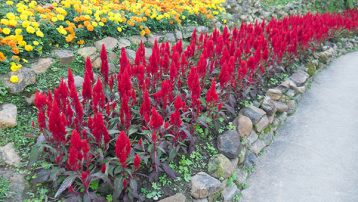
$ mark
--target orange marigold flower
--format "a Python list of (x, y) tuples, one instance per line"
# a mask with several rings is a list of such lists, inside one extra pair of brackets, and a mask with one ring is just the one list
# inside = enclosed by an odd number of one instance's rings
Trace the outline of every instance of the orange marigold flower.
[(80, 40), (76, 43), (79, 45), (82, 45), (86, 42), (84, 40)]
[(0, 53), (0, 62), (5, 61), (6, 60), (6, 56), (1, 52)]

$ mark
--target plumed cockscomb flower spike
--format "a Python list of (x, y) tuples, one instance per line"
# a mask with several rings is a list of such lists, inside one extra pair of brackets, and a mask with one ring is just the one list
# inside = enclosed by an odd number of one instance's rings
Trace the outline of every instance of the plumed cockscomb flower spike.
[(70, 68), (68, 68), (68, 76), (67, 83), (69, 88), (71, 88), (71, 86), (75, 86), (73, 73), (72, 72)]
[(207, 67), (206, 54), (205, 56), (204, 51), (201, 55), (199, 60), (197, 64), (197, 72), (200, 78), (203, 78), (204, 77), (206, 73)]
[(197, 73), (197, 72), (196, 68), (191, 68), (190, 73), (189, 71), (187, 83), (190, 91), (191, 91), (191, 95), (193, 100), (193, 102), (197, 100), (200, 96), (201, 91), (199, 77)]
[(136, 64), (134, 65), (144, 65), (146, 64), (145, 53), (145, 48), (143, 43), (141, 40), (141, 42), (138, 49), (137, 49), (134, 63)]
[(150, 119), (151, 102), (149, 96), (149, 94), (147, 90), (145, 90), (143, 94), (143, 101), (140, 107), (140, 113), (143, 118), (144, 119), (146, 123), (148, 123)]
[(80, 166), (78, 160), (79, 162), (79, 158), (80, 152), (75, 148), (70, 145), (69, 149), (67, 162), (67, 166), (70, 170), (75, 171), (79, 170)]
[(84, 80), (82, 90), (82, 96), (85, 103), (87, 100), (91, 100), (92, 96), (92, 81), (90, 77), (90, 74), (86, 72), (85, 72), (84, 76)]
[(141, 160), (139, 155), (137, 153), (134, 158), (133, 165), (134, 165), (134, 169), (137, 170), (141, 167), (140, 166)]
[(77, 130), (73, 130), (71, 134), (70, 141), (70, 146), (73, 147), (78, 150), (81, 150), (82, 147), (80, 134), (79, 134)]
[(174, 106), (176, 110), (178, 110), (186, 108), (185, 102), (183, 101), (180, 94), (175, 98), (174, 102)]
[(126, 132), (121, 131), (116, 141), (115, 150), (116, 155), (122, 167), (125, 168), (127, 167), (127, 160), (130, 154), (131, 150), (130, 140), (126, 134), (124, 133)]
[(100, 54), (101, 62), (101, 67), (100, 71), (104, 79), (106, 85), (107, 83), (108, 85), (109, 76), (108, 78), (109, 72), (109, 66), (107, 53), (105, 45), (103, 43)]
[(65, 141), (66, 129), (66, 122), (61, 114), (61, 113), (60, 109), (56, 100), (54, 100), (53, 103), (49, 118), (49, 129), (52, 134), (53, 138), (56, 142), (60, 143)]
[(153, 130), (151, 138), (152, 142), (154, 145), (155, 147), (157, 140), (157, 136), (155, 132)]
[(128, 104), (129, 100), (128, 96), (125, 93), (124, 96), (121, 97), (121, 101), (120, 116), (120, 120), (123, 126), (125, 126), (126, 129), (128, 129), (130, 128), (131, 120), (132, 116), (131, 111)]
[(222, 67), (221, 71), (219, 75), (220, 86), (223, 90), (224, 88), (224, 87), (230, 80), (229, 66), (227, 62), (225, 62)]
[(92, 65), (90, 57), (87, 57), (85, 63), (85, 73), (84, 73), (85, 75), (88, 74), (91, 84), (94, 80), (94, 77)]
[(170, 115), (170, 123), (175, 126), (178, 127), (180, 127), (182, 123), (180, 112), (179, 110), (175, 110), (175, 112)]
[(110, 137), (106, 126), (105, 125), (103, 117), (101, 113), (98, 112), (94, 114), (93, 120), (90, 121), (90, 119), (88, 120), (89, 122), (89, 126), (91, 130), (91, 131), (95, 138), (98, 145), (101, 145), (102, 143), (102, 138), (106, 149), (110, 139)]
[(93, 109), (95, 110), (99, 109), (96, 107), (100, 107), (100, 109), (103, 109), (105, 105), (105, 97), (104, 90), (102, 84), (101, 79), (98, 78), (98, 79), (93, 88)]
[(76, 114), (76, 118), (77, 116), (78, 120), (82, 121), (83, 115), (83, 108), (79, 99), (78, 96), (76, 89), (74, 85), (71, 85), (70, 90), (70, 96), (72, 100), (72, 102), (75, 108)]
[(157, 129), (163, 125), (163, 119), (162, 117), (154, 107), (151, 109), (152, 117), (151, 115), (150, 125), (152, 129)]
[(213, 79), (210, 87), (206, 95), (206, 101), (207, 105), (215, 105), (218, 101), (218, 95), (216, 91), (216, 81), (217, 80)]
[(126, 95), (129, 96), (131, 91), (132, 91), (132, 85), (129, 73), (126, 69), (123, 73), (118, 74), (118, 89), (120, 96), (124, 97), (122, 96)]
[(46, 128), (46, 117), (44, 111), (39, 111), (37, 116), (37, 120), (39, 128), (41, 131)]
[(34, 100), (34, 104), (40, 112), (40, 110), (44, 110), (42, 109), (47, 105), (47, 101), (48, 97), (47, 98), (46, 94), (38, 92), (39, 91), (36, 91)]
[(119, 61), (120, 67), (120, 72), (121, 74), (125, 72), (125, 71), (129, 71), (127, 72), (130, 73), (130, 63), (128, 57), (127, 59), (127, 54), (125, 48), (122, 48), (121, 50), (120, 63)]

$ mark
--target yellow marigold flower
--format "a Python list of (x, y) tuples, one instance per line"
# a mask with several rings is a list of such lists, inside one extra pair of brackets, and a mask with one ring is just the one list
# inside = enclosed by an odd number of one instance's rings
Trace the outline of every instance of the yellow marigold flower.
[(40, 45), (39, 44), (39, 42), (37, 41), (33, 41), (33, 44), (36, 46)]
[(120, 32), (122, 32), (122, 28), (121, 27), (117, 27), (117, 31)]
[(29, 52), (31, 52), (33, 50), (33, 46), (29, 45), (25, 45), (25, 50)]
[(76, 43), (79, 45), (82, 45), (86, 42), (84, 40), (80, 40)]
[(9, 24), (9, 20), (4, 18), (5, 19), (1, 19), (0, 22), (2, 24), (7, 26)]
[(37, 31), (36, 32), (36, 36), (43, 38), (44, 36), (43, 32), (39, 30)]
[(22, 33), (22, 29), (18, 28), (16, 30), (15, 28), (15, 33), (16, 35), (20, 35)]
[(12, 27), (18, 26), (17, 25), (17, 20), (9, 20), (9, 21), (8, 25)]
[(53, 22), (57, 22), (58, 20), (58, 18), (56, 17), (52, 17), (51, 20)]
[(4, 28), (2, 31), (5, 35), (9, 35), (11, 32), (12, 31), (8, 28)]
[(92, 26), (95, 27), (99, 26), (98, 25), (98, 23), (96, 22), (92, 22)]
[(26, 27), (30, 26), (30, 22), (28, 21), (23, 21), (22, 23), (22, 27), (24, 28), (28, 28)]
[(185, 17), (184, 15), (180, 17), (184, 20), (186, 19), (186, 16)]
[(145, 30), (141, 30), (140, 34), (141, 36), (145, 36)]
[(28, 63), (28, 60), (23, 58), (22, 60), (24, 63)]
[(6, 1), (6, 4), (10, 6), (14, 4), (14, 2), (12, 1)]
[(11, 71), (15, 72), (19, 70), (20, 68), (21, 70), (22, 65), (20, 64), (16, 64), (15, 62), (11, 62), (10, 65), (10, 67)]
[(6, 59), (6, 57), (3, 52), (0, 52), (0, 62), (7, 60)]
[(18, 83), (19, 81), (19, 80), (18, 76), (14, 75), (13, 74), (10, 78), (10, 82), (13, 83)]
[(98, 26), (104, 26), (104, 23), (102, 22), (97, 23), (100, 25)]
[(27, 44), (26, 41), (21, 41), (17, 43), (20, 45), (18, 46), (23, 47)]
[(16, 18), (15, 14), (11, 12), (10, 12), (6, 14), (6, 17), (10, 20), (15, 20)]
[(26, 29), (27, 32), (31, 34), (35, 33), (36, 31), (34, 27), (30, 26), (29, 25)]

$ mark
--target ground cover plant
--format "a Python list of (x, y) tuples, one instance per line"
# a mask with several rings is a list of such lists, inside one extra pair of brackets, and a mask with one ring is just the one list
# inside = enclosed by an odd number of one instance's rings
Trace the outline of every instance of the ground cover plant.
[(142, 180), (153, 181), (158, 179), (162, 172), (174, 179), (179, 173), (168, 165), (178, 159), (178, 154), (191, 153), (195, 148), (195, 143), (201, 134), (197, 134), (197, 127), (206, 128), (227, 115), (236, 113), (237, 101), (255, 94), (266, 81), (279, 71), (278, 66), (288, 64), (315, 49), (322, 42), (331, 38), (340, 30), (357, 31), (358, 25), (358, 10), (352, 10), (339, 14), (308, 14), (304, 16), (291, 16), (280, 20), (274, 19), (266, 23), (247, 24), (243, 23), (240, 28), (229, 29), (225, 28), (221, 34), (217, 29), (211, 34), (198, 34), (194, 31), (189, 45), (184, 48), (181, 40), (172, 46), (167, 43), (160, 44), (156, 42), (152, 48), (152, 54), (147, 62), (143, 43), (139, 46), (133, 63), (129, 62), (124, 48), (121, 52), (118, 73), (109, 74), (107, 51), (103, 45), (101, 52), (102, 65), (99, 74), (94, 74), (89, 57), (85, 64), (83, 88), (78, 92), (75, 86), (71, 69), (68, 69), (68, 81), (61, 80), (59, 86), (52, 91), (36, 92), (35, 105), (38, 110), (38, 121), (34, 126), (41, 135), (31, 155), (30, 166), (38, 157), (51, 163), (48, 169), (39, 169), (35, 182), (52, 182), (52, 186), (56, 189), (55, 197), (65, 196), (72, 199), (103, 200), (108, 194), (114, 200), (130, 201), (143, 199), (138, 190)]
[[(197, 0), (191, 1), (187, 0), (173, 1), (150, 1), (152, 0), (138, 1), (98, 0), (63, 0), (56, 2), (52, 2), (20, 0), (9, 0), (0, 5), (0, 73), (5, 73), (10, 71), (18, 71), (29, 58), (40, 55), (51, 47), (55, 46), (62, 47), (72, 44), (83, 45), (89, 40), (106, 36), (112, 36), (136, 34), (147, 36), (153, 31), (164, 30), (172, 30), (186, 24), (197, 23), (204, 23), (218, 14), (223, 11), (221, 4), (224, 0)], [(15, 75), (11, 81), (15, 83), (17, 82)]]

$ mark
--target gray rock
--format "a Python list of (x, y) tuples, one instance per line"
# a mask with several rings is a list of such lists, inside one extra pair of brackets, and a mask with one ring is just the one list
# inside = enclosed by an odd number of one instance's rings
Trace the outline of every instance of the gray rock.
[(212, 175), (213, 177), (226, 179), (226, 178), (230, 177), (234, 170), (234, 166), (232, 165), (231, 161), (222, 154), (218, 154), (210, 158), (208, 165), (208, 173)]
[(181, 31), (177, 30), (175, 30), (175, 35), (177, 40), (183, 39), (183, 35)]
[(129, 46), (131, 46), (131, 42), (127, 39), (123, 38), (120, 38), (118, 44), (118, 48), (120, 49), (125, 48)]
[(302, 87), (297, 87), (296, 90), (298, 93), (303, 94), (305, 92), (306, 88), (305, 86), (300, 86)]
[(184, 27), (183, 30), (183, 38), (186, 39), (191, 37), (192, 36), (192, 32), (196, 29), (195, 28), (194, 26), (187, 26), (189, 27)]
[(296, 110), (297, 105), (295, 100), (289, 100), (287, 103), (288, 109), (287, 113), (289, 114), (287, 115), (292, 115)]
[(233, 201), (234, 198), (236, 194), (238, 194), (240, 191), (237, 187), (235, 183), (232, 183), (231, 186), (229, 186), (225, 187), (223, 191), (222, 190), (223, 201), (225, 202), (229, 202)]
[(33, 105), (35, 96), (35, 94), (33, 94), (29, 97), (24, 96), (26, 97), (24, 97), (27, 104), (29, 105)]
[(265, 96), (261, 104), (261, 107), (269, 116), (275, 114), (275, 113), (277, 110), (274, 102), (270, 97), (266, 96)]
[[(19, 71), (15, 72), (11, 72), (4, 76), (0, 76), (1, 79), (5, 85), (5, 86), (9, 88), (10, 93), (16, 94), (21, 92), (29, 85), (36, 83), (36, 73), (32, 70), (29, 68), (21, 68)], [(14, 75), (18, 76), (19, 80), (19, 82), (17, 83), (12, 83), (10, 82), (10, 78), (13, 74)]]
[(209, 28), (204, 26), (200, 26), (196, 27), (197, 32), (200, 33), (208, 33), (209, 32)]
[(278, 89), (269, 89), (266, 93), (267, 96), (271, 98), (271, 99), (277, 101), (278, 99), (279, 101), (282, 96), (282, 91)]
[(228, 130), (230, 131), (227, 131), (223, 134), (219, 136), (217, 140), (217, 144), (218, 150), (222, 153), (227, 157), (232, 159), (237, 157), (240, 152), (241, 146), (240, 140), (240, 136), (237, 132), (233, 130)]
[(248, 172), (245, 170), (241, 169), (237, 169), (236, 172), (236, 180), (237, 182), (242, 184), (246, 183), (246, 181), (248, 177)]
[(2, 147), (0, 147), (0, 162), (7, 164), (5, 165), (14, 166), (19, 166), (21, 160), (14, 147), (14, 145), (13, 143), (9, 143)]
[(240, 114), (244, 115), (251, 119), (251, 121), (255, 124), (259, 122), (264, 115), (266, 115), (266, 112), (261, 109), (254, 106), (249, 106), (251, 107), (247, 107), (240, 110)]
[(150, 48), (145, 48), (145, 56), (147, 60), (152, 54), (152, 49)]
[(167, 33), (165, 36), (166, 40), (170, 42), (175, 42), (176, 40), (174, 33)]
[(234, 125), (236, 126), (237, 131), (241, 137), (245, 137), (249, 135), (251, 132), (253, 128), (253, 125), (251, 119), (243, 115), (239, 115), (234, 121)]
[(222, 189), (221, 182), (204, 172), (200, 172), (191, 178), (191, 195), (196, 199), (203, 199), (216, 193), (221, 191)]
[(257, 155), (261, 152), (264, 147), (266, 147), (266, 145), (263, 140), (258, 139), (255, 143), (251, 145), (250, 150), (252, 151)]
[(293, 75), (292, 74), (290, 78), (297, 86), (301, 86), (305, 83), (309, 77), (309, 75), (305, 72), (301, 70), (296, 71)]
[(248, 152), (245, 159), (244, 164), (245, 167), (254, 167), (256, 165), (257, 161), (257, 156), (252, 152)]
[(194, 199), (193, 202), (208, 202), (210, 201), (206, 198), (202, 199)]
[(247, 137), (247, 143), (250, 145), (254, 143), (258, 138), (258, 136), (256, 132), (254, 131), (250, 132), (252, 133)]
[(85, 47), (78, 49), (77, 54), (81, 56), (85, 59), (88, 57), (92, 58), (90, 59), (92, 60), (95, 56), (97, 52), (97, 48), (92, 46), (90, 47)]
[(17, 125), (17, 120), (16, 122), (17, 116), (17, 108), (15, 105), (11, 104), (4, 104), (0, 106), (0, 129), (2, 129), (14, 127)]
[[(76, 76), (78, 75), (74, 76), (74, 83), (76, 88), (78, 88), (82, 87), (82, 85), (84, 82), (84, 78), (80, 76)], [(67, 78), (63, 80), (66, 82), (67, 83), (68, 78), (67, 80)]]
[(148, 42), (150, 45), (154, 45), (154, 44), (157, 39), (157, 42), (161, 42), (161, 41), (164, 37), (160, 35), (152, 35), (148, 38)]
[(141, 41), (142, 42), (144, 43), (148, 40), (146, 38), (139, 35), (133, 35), (135, 36), (131, 36), (128, 38), (131, 43), (137, 45), (139, 45)]
[(256, 130), (256, 131), (260, 133), (261, 132), (269, 125), (269, 121), (267, 116), (266, 115), (262, 117), (259, 122), (254, 125)]
[(53, 57), (54, 57), (59, 60), (61, 64), (67, 65), (71, 63), (72, 63), (72, 62), (75, 58), (75, 57), (72, 51), (70, 50), (54, 50), (52, 53)]
[(283, 112), (287, 112), (288, 110), (288, 108), (287, 104), (283, 103), (284, 102), (275, 101), (274, 103), (277, 110), (277, 111), (282, 113)]
[(296, 90), (290, 89), (284, 94), (287, 95), (289, 97), (294, 97), (296, 94)]
[(186, 202), (186, 198), (185, 195), (182, 194), (182, 193), (178, 193), (174, 195), (163, 199), (158, 202)]
[(242, 147), (241, 151), (238, 157), (239, 161), (238, 164), (242, 164), (244, 162), (247, 150), (246, 147)]
[(263, 135), (262, 138), (263, 142), (267, 145), (266, 146), (270, 145), (273, 141), (273, 132), (269, 132), (269, 133)]
[(107, 37), (105, 38), (104, 38), (95, 42), (94, 44), (97, 49), (101, 51), (102, 45), (105, 45), (107, 51), (111, 51), (117, 47), (119, 43), (119, 41), (115, 38), (111, 37)]
[(126, 49), (126, 53), (128, 58), (132, 63), (135, 59), (136, 53), (135, 51), (130, 49)]
[(29, 187), (26, 180), (24, 175), (16, 172), (15, 171), (4, 168), (0, 168), (0, 175), (9, 181), (9, 192), (5, 194), (7, 194), (7, 196), (6, 201), (11, 202), (16, 202), (25, 201), (26, 197), (26, 191)]
[(47, 71), (51, 66), (54, 62), (55, 61), (51, 58), (41, 58), (36, 61), (36, 62), (31, 65), (31, 69), (37, 74), (43, 73)]

